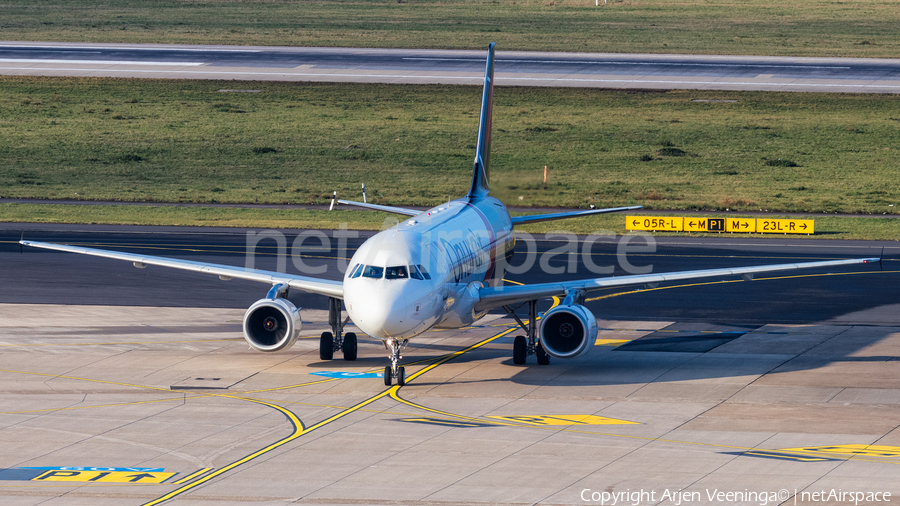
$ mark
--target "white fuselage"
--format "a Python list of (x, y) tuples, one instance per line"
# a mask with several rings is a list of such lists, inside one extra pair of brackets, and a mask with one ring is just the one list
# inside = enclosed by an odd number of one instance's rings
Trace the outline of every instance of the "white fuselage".
[(344, 278), (344, 302), (347, 312), (356, 326), (369, 335), (383, 339), (406, 339), (420, 334), (433, 327), (459, 327), (469, 325), (483, 315), (474, 312), (479, 286), (496, 284), (502, 277), (502, 268), (512, 251), (515, 241), (510, 217), (502, 203), (490, 196), (474, 203), (463, 200), (452, 201), (424, 212), (370, 238), (354, 254)]

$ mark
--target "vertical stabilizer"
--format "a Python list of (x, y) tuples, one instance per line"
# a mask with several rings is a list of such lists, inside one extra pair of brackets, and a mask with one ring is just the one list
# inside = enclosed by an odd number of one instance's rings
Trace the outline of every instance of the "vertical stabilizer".
[(489, 192), (489, 167), (492, 113), (494, 48), (495, 43), (491, 43), (488, 48), (483, 94), (475, 160), (474, 165), (472, 185), (467, 197), (470, 201), (479, 200), (487, 196)]

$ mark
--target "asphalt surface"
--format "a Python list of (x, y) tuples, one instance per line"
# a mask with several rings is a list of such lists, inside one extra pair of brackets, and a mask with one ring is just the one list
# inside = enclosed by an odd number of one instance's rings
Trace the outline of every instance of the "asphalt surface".
[[(361, 337), (358, 361), (319, 360), (317, 335), (326, 329), (327, 312), (309, 308), (315, 297), (301, 297), (303, 328), (294, 347), (274, 354), (250, 351), (239, 331), (245, 307), (265, 293), (267, 286), (150, 267), (135, 270), (130, 263), (41, 250), (19, 252), (17, 241), (25, 227), (26, 237), (243, 265), (249, 231), (168, 227), (1, 225), (0, 242), (0, 503), (20, 506), (206, 504), (445, 506), (468, 505), (675, 504), (884, 504), (900, 495), (896, 476), (900, 458), (900, 322), (896, 270), (880, 271), (877, 264), (777, 279), (661, 286), (620, 295), (600, 291), (588, 305), (600, 317), (598, 339), (588, 355), (543, 366), (511, 363), (512, 338), (521, 331), (504, 315), (489, 315), (472, 328), (428, 332), (416, 338), (402, 354), (408, 384), (386, 388), (377, 374), (387, 362), (380, 342)], [(653, 264), (653, 271), (885, 254), (896, 258), (898, 244), (781, 239), (659, 239), (655, 251), (632, 251), (625, 257), (635, 268)], [(339, 276), (340, 253), (329, 249), (301, 252), (308, 265), (326, 265), (326, 277)], [(614, 244), (596, 244), (591, 262), (625, 273)], [(524, 283), (587, 275), (582, 257), (574, 273), (551, 275), (538, 268), (509, 277)], [(258, 243), (256, 259), (262, 267), (278, 265), (273, 239), (269, 249)], [(543, 254), (566, 243), (539, 240), (536, 250)], [(566, 257), (550, 259), (546, 267), (563, 267)], [(300, 231), (282, 231), (289, 246)]]
[[(88, 44), (0, 41), (0, 75), (50, 75), (348, 82), (479, 84), (483, 78), (485, 51), (475, 51), (209, 46), (111, 44)], [(900, 93), (900, 59), (874, 59), (726, 56), (516, 52), (498, 49), (495, 62), (497, 85), (620, 88), (822, 91), (879, 93)]]
[[(825, 275), (821, 270), (757, 276), (753, 281), (718, 283), (714, 280), (590, 292), (587, 305), (598, 318), (719, 322), (746, 324), (815, 322), (900, 301), (897, 289), (900, 249), (896, 242), (710, 238), (654, 238), (655, 247), (638, 238), (625, 246), (621, 237), (598, 240), (591, 249), (590, 262), (604, 270), (596, 275), (588, 269), (581, 254), (571, 265), (567, 254), (550, 252), (568, 243), (536, 236), (534, 244), (520, 238), (512, 265), (517, 268), (530, 263), (527, 271), (505, 276), (508, 280), (525, 283), (620, 275), (640, 269), (662, 272), (861, 257), (885, 257), (885, 262), (834, 270), (842, 275)], [(263, 230), (64, 225), (1, 224), (0, 233), (0, 303), (32, 303), (245, 308), (264, 296), (269, 286), (241, 280), (220, 281), (217, 277), (162, 268), (135, 269), (130, 263), (21, 247), (16, 243), (23, 233), (27, 239), (71, 244), (241, 266), (251, 264), (259, 268), (300, 273), (299, 268), (325, 266), (324, 278), (340, 279), (351, 254), (372, 232), (351, 232), (358, 237), (346, 239), (346, 250), (340, 252), (338, 239), (327, 233), (328, 248), (322, 248), (320, 239), (311, 237), (297, 244), (298, 231), (276, 231), (275, 235), (283, 234), (286, 254), (279, 257), (276, 239), (255, 240)], [(291, 298), (300, 308), (327, 309), (326, 298), (292, 291)], [(542, 261), (559, 272), (545, 272)], [(248, 243), (255, 253), (248, 257)]]

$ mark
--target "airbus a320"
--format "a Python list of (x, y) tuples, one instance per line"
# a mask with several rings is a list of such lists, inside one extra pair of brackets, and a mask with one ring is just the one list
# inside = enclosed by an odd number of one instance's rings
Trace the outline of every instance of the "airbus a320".
[[(620, 276), (513, 286), (503, 285), (503, 267), (513, 255), (516, 225), (640, 208), (636, 206), (511, 217), (503, 203), (490, 195), (490, 156), (494, 66), (494, 43), (488, 49), (471, 187), (465, 196), (425, 211), (339, 200), (343, 203), (403, 215), (404, 221), (369, 238), (354, 254), (341, 281), (215, 264), (24, 240), (21, 245), (91, 255), (133, 262), (136, 267), (161, 266), (271, 284), (268, 294), (248, 308), (243, 320), (243, 335), (252, 348), (265, 352), (284, 351), (297, 341), (301, 328), (300, 310), (287, 299), (289, 288), (329, 297), (329, 332), (322, 333), (319, 345), (320, 359), (329, 360), (340, 350), (345, 360), (357, 359), (357, 335), (343, 332), (342, 304), (355, 327), (386, 344), (391, 362), (384, 368), (384, 385), (405, 384), (405, 369), (400, 364), (401, 350), (414, 338), (433, 328), (458, 328), (471, 325), (493, 309), (503, 307), (522, 327), (524, 334), (514, 337), (513, 363), (525, 364), (529, 356), (535, 356), (538, 364), (548, 364), (551, 357), (563, 359), (581, 356), (592, 350), (598, 330), (595, 316), (583, 305), (586, 292), (604, 288), (700, 278), (750, 276), (755, 273), (856, 264), (880, 260), (867, 258)], [(538, 325), (537, 300), (556, 297), (563, 301), (543, 314)], [(530, 314), (525, 322), (515, 315), (513, 306), (527, 304)]]

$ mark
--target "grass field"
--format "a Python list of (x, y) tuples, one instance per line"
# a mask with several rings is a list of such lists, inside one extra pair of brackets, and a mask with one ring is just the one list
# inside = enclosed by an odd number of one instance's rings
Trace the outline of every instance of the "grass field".
[[(433, 205), (464, 194), (470, 181), (480, 92), (477, 87), (278, 83), (242, 83), (259, 93), (221, 93), (216, 90), (235, 87), (229, 82), (1, 77), (0, 86), (0, 197), (179, 202), (326, 203), (335, 189), (342, 198), (361, 199), (360, 185), (365, 182), (370, 200), (397, 205)], [(900, 144), (900, 96), (703, 91), (638, 92), (578, 89), (498, 88), (495, 95), (491, 191), (510, 205), (579, 207), (641, 204), (654, 209), (764, 210), (786, 212), (895, 213), (900, 195), (897, 173)], [(549, 184), (542, 185), (543, 166), (549, 166)]]
[(897, 36), (900, 14), (895, 0), (783, 0), (779, 2), (747, 2), (728, 0), (601, 0), (598, 7), (595, 0), (318, 0), (314, 1), (264, 0), (120, 0), (113, 2), (94, 0), (5, 0), (0, 3), (0, 37), (7, 40), (39, 40), (81, 42), (119, 42), (310, 46), (435, 48), (481, 48), (495, 40), (500, 50), (740, 54), (816, 56), (899, 57), (900, 40)]
[[(232, 227), (263, 229), (336, 229), (344, 226), (351, 230), (381, 230), (397, 223), (397, 216), (384, 213), (343, 208), (332, 211), (229, 208), (102, 205), (20, 204), (1, 203), (0, 208), (0, 221), (14, 223), (60, 223)], [(739, 237), (788, 237), (792, 239), (817, 238), (859, 240), (900, 240), (900, 219), (856, 217), (811, 216), (815, 221), (816, 234), (812, 236), (798, 235), (783, 236), (768, 234), (717, 234), (659, 233), (657, 235)], [(517, 231), (538, 234), (561, 231), (581, 235), (605, 233), (625, 234), (625, 214), (616, 213), (561, 221), (540, 223), (515, 228)], [(730, 218), (742, 216), (738, 214), (727, 214)]]

